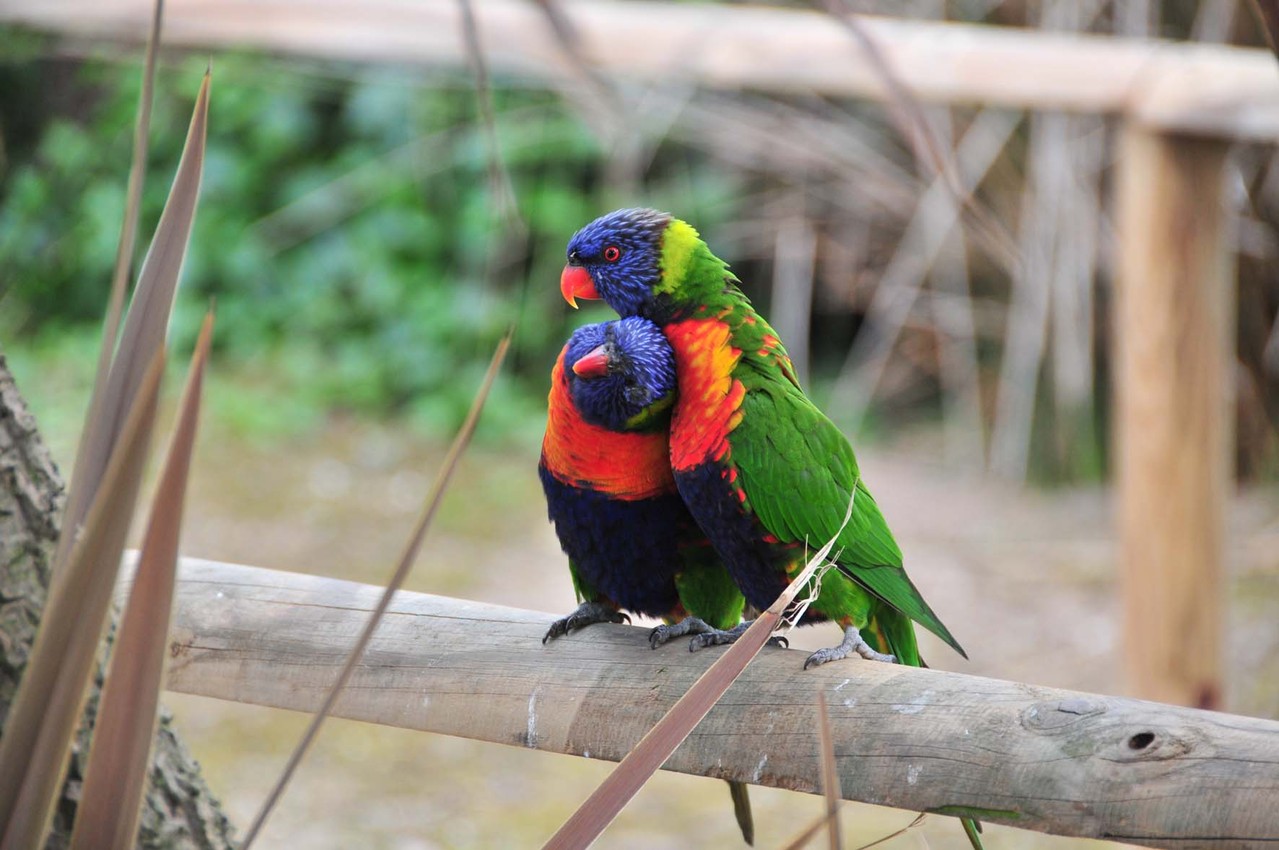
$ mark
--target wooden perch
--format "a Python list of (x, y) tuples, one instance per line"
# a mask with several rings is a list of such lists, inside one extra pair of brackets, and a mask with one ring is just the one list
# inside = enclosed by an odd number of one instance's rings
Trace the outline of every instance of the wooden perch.
[[(1056, 33), (1005, 27), (864, 17), (865, 29), (909, 91), (924, 101), (1096, 113), (1124, 113), (1160, 130), (1245, 139), (1279, 140), (1279, 66), (1266, 50)], [(606, 74), (651, 80), (690, 81), (712, 86), (885, 99), (883, 76), (835, 18), (816, 11), (713, 4), (564, 0), (559, 4), (577, 37), (579, 54)], [(466, 63), (459, 4), (453, 0), (218, 0), (167, 0), (165, 7), (165, 43), (194, 48), (250, 48), (327, 59), (436, 66)], [(573, 77), (577, 70), (536, 3), (517, 0), (487, 0), (473, 5), (487, 64), (495, 71), (524, 75)], [(0, 0), (0, 19), (83, 38), (141, 41), (147, 32), (152, 0)]]
[[(821, 767), (817, 751), (816, 691), (823, 688), (829, 701), (842, 792), (849, 799), (913, 810), (967, 815), (1033, 830), (1164, 847), (1247, 848), (1279, 845), (1279, 722), (942, 672), (850, 660), (803, 672), (804, 653), (766, 648), (666, 765), (667, 769), (816, 793)], [(651, 651), (643, 628), (599, 625), (543, 646), (541, 639), (553, 615), (417, 593), (397, 594), (335, 713), (343, 717), (598, 759), (619, 761), (714, 659), (713, 651), (690, 654), (682, 642)], [(318, 706), (381, 590), (370, 585), (186, 558), (182, 565), (171, 646), (170, 690), (302, 711)]]

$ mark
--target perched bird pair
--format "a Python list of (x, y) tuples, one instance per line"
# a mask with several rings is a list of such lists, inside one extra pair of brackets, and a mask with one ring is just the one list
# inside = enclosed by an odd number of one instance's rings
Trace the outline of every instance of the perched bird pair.
[[(807, 552), (834, 538), (835, 569), (826, 575), (802, 622), (835, 621), (845, 629), (842, 643), (810, 654), (806, 667), (856, 655), (922, 667), (911, 620), (920, 623), (964, 656), (964, 651), (905, 574), (901, 553), (879, 508), (863, 481), (851, 447), (841, 431), (804, 395), (782, 342), (738, 287), (738, 280), (687, 223), (652, 209), (626, 209), (607, 214), (581, 229), (570, 241), (560, 289), (566, 300), (602, 299), (623, 318), (576, 332), (556, 363), (541, 468), (551, 518), (567, 554), (582, 606), (550, 628), (547, 640), (593, 622), (622, 620), (621, 609), (665, 618), (649, 639), (653, 647), (677, 635), (695, 634), (691, 648), (735, 641), (749, 624), (736, 624), (741, 599), (727, 603), (725, 575), (751, 608), (765, 610), (805, 564)], [(970, 839), (979, 847), (975, 823), (964, 820)], [(842, 526), (851, 499), (851, 519)], [(690, 590), (713, 586), (715, 593)]]

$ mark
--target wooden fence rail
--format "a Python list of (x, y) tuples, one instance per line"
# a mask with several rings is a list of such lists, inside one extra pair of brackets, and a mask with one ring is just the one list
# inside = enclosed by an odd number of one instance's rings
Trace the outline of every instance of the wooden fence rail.
[[(666, 769), (815, 793), (820, 770), (817, 753), (815, 693), (824, 689), (831, 709), (838, 768), (845, 798), (911, 810), (964, 814), (1033, 830), (1164, 847), (1247, 848), (1279, 844), (1279, 722), (935, 671), (850, 660), (803, 672), (804, 652), (766, 648), (666, 765)], [(652, 651), (641, 627), (596, 626), (545, 646), (540, 641), (553, 615), (404, 591), (398, 594), (336, 710), (343, 717), (591, 758), (619, 761), (713, 660), (714, 652), (688, 653), (682, 642)], [(318, 706), (381, 591), (370, 585), (185, 558), (178, 583), (168, 687), (181, 692), (309, 712)]]
[[(908, 90), (925, 101), (1097, 113), (1126, 113), (1160, 129), (1234, 138), (1279, 140), (1279, 68), (1266, 50), (1069, 34), (968, 24), (864, 17), (865, 27)], [(885, 99), (883, 77), (836, 19), (816, 11), (760, 7), (605, 0), (559, 0), (584, 58), (602, 72), (620, 77), (694, 82), (701, 85)], [(167, 0), (164, 42), (182, 47), (250, 48), (336, 60), (433, 66), (465, 64), (459, 3), (449, 0)], [(528, 76), (573, 76), (573, 64), (536, 3), (529, 0), (489, 0), (473, 4), (487, 61), (494, 70)], [(144, 41), (151, 12), (151, 0), (0, 0), (0, 19), (93, 40)]]

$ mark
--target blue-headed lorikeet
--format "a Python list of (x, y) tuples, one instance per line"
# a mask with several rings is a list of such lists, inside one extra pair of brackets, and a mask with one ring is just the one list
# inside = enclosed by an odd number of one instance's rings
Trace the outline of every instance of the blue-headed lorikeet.
[[(551, 519), (566, 555), (580, 606), (550, 626), (543, 643), (591, 623), (623, 621), (622, 609), (674, 622), (689, 618), (715, 629), (728, 629), (740, 623), (745, 599), (678, 495), (669, 462), (668, 426), (675, 395), (674, 354), (660, 330), (649, 321), (634, 317), (578, 328), (562, 350), (553, 369), (546, 430), (539, 469)], [(753, 843), (753, 825), (745, 783), (729, 782), (738, 823), (746, 843)]]
[[(804, 394), (782, 342), (738, 287), (738, 280), (688, 223), (651, 209), (624, 209), (602, 216), (578, 231), (570, 240), (560, 288), (564, 298), (575, 307), (577, 298), (602, 299), (623, 317), (641, 316), (660, 326), (675, 353), (678, 392), (671, 421), (670, 460), (679, 494), (722, 558), (750, 606), (767, 609), (806, 561), (806, 551), (837, 537), (833, 551), (836, 568), (825, 575), (819, 593), (805, 613), (805, 622), (833, 619), (845, 629), (842, 643), (810, 654), (805, 668), (854, 655), (922, 667), (912, 620), (926, 627), (966, 658), (961, 646), (925, 601), (904, 570), (902, 554), (877, 503), (864, 483), (849, 440)], [(734, 641), (742, 630), (697, 633), (690, 648)], [(970, 840), (979, 847), (976, 822), (963, 819)], [(852, 499), (851, 520), (840, 527)]]

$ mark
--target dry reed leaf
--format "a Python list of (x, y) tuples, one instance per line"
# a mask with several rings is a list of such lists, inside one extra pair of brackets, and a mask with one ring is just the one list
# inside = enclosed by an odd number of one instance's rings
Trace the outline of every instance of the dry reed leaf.
[(509, 347), (514, 328), (508, 330), (498, 344), (486, 373), (463, 423), (448, 450), (439, 473), (427, 497), (426, 505), (403, 552), (395, 571), (333, 685), (290, 757), (285, 767), (247, 831), (239, 850), (249, 850), (331, 710), (363, 655), (395, 592), (399, 590), (418, 555), (426, 532), (431, 524), (458, 463), (474, 432), (490, 390)]
[(926, 813), (920, 813), (908, 825), (881, 838), (856, 848), (856, 850), (870, 850), (875, 847), (887, 842), (903, 834), (922, 823), (926, 817)]
[(129, 599), (114, 644), (109, 670), (103, 687), (70, 846), (74, 850), (132, 850), (146, 781), (164, 671), (185, 496), (200, 407), (202, 384), (211, 341), (213, 314), (207, 312), (194, 352), (171, 443), (152, 502), (151, 511)]
[(807, 845), (827, 823), (828, 819), (828, 814), (824, 814), (808, 826), (785, 846), (784, 850), (799, 850)]
[(829, 712), (824, 692), (819, 690), (817, 694), (817, 701), (819, 720), (819, 738), (822, 772), (822, 785), (827, 808), (826, 816), (830, 850), (840, 850), (842, 845), (838, 815), (839, 804), (842, 797), (834, 750), (833, 737)]
[(487, 65), (484, 57), (477, 20), (470, 0), (458, 0), (461, 13), (463, 39), (474, 76), (478, 105), (488, 147), (490, 189), (497, 204), (500, 216), (507, 226), (522, 237), (529, 232), (519, 213), (511, 177), (503, 159), (497, 135), (495, 115)]
[(783, 621), (783, 616), (800, 591), (818, 571), (851, 517), (855, 502), (856, 484), (842, 523), (832, 538), (815, 554), (775, 601), (699, 678), (617, 766), (607, 778), (544, 845), (544, 850), (575, 850), (589, 846), (687, 737), (765, 645), (773, 632)]
[[(125, 208), (95, 378), (81, 439), (78, 444), (68, 502), (63, 520), (63, 530), (79, 528), (97, 487), (106, 461), (89, 461), (90, 446), (98, 446), (98, 439), (89, 437), (103, 420), (103, 409), (106, 403), (106, 387), (122, 315), (127, 281), (131, 268), (144, 181), (156, 62), (161, 26), (163, 1), (156, 1), (148, 40), (137, 116), (135, 124), (132, 159), (127, 186)], [(65, 559), (75, 535), (63, 533), (52, 566), (54, 577), (59, 573), (59, 565)], [(90, 478), (90, 469), (97, 469), (96, 477)]]
[(65, 579), (52, 586), (26, 671), (21, 681), (0, 744), (0, 824), (5, 824), (0, 850), (21, 850), (41, 846), (61, 784), (103, 631), (150, 444), (164, 362), (164, 350), (156, 351), (147, 369), (80, 536), (64, 569)]
[(1279, 0), (1253, 0), (1254, 9), (1260, 19), (1270, 47), (1279, 59)]
[[(786, 846), (785, 850), (799, 850), (807, 844), (826, 824), (829, 819), (829, 814), (823, 814), (790, 843)], [(887, 835), (856, 848), (856, 850), (870, 850), (900, 836), (923, 822), (926, 816), (924, 813), (920, 813), (910, 824)]]
[(962, 186), (952, 157), (943, 149), (919, 102), (881, 50), (873, 36), (863, 25), (857, 14), (847, 8), (845, 0), (823, 0), (824, 7), (854, 38), (883, 83), (895, 122), (910, 145), (917, 160), (925, 164), (935, 177), (941, 178), (961, 209), (967, 212), (973, 235), (1002, 266), (1012, 274), (1020, 267), (1021, 259), (1016, 241), (995, 215)]
[(93, 502), (99, 482), (146, 369), (156, 351), (163, 346), (176, 289), (193, 222), (199, 190), (205, 146), (210, 75), (206, 72), (197, 98), (184, 149), (161, 217), (139, 274), (122, 333), (105, 385), (95, 386), (90, 417), (82, 435), (62, 527), (62, 537), (54, 560), (52, 584), (56, 585), (64, 574), (63, 568), (89, 504)]

